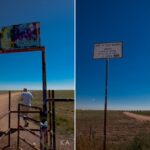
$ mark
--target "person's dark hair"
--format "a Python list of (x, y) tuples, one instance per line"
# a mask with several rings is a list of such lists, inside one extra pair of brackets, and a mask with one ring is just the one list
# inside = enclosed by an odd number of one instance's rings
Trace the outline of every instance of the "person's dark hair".
[(27, 88), (24, 88), (23, 91), (26, 92), (27, 92)]

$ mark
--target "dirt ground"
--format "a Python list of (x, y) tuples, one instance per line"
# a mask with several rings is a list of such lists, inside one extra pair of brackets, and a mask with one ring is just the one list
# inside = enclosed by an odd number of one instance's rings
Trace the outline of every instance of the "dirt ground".
[[(140, 134), (150, 134), (150, 121), (139, 121), (136, 119), (130, 116), (124, 114), (123, 111), (108, 111), (107, 126), (107, 144), (108, 150), (118, 150), (120, 145), (128, 143), (133, 140), (134, 137)], [(103, 142), (104, 120), (104, 111), (77, 110), (77, 130), (76, 128), (77, 134), (77, 146), (78, 150), (89, 150), (88, 147), (90, 147), (90, 144), (94, 144), (99, 146), (93, 150), (99, 150), (103, 145), (102, 146)], [(92, 141), (93, 143), (90, 142)]]
[[(70, 135), (70, 138), (62, 136), (63, 135), (56, 135), (57, 143), (57, 150), (73, 150), (73, 147), (74, 139), (73, 135)], [(8, 93), (6, 94), (0, 94), (0, 116), (3, 116), (7, 111), (8, 113)], [(21, 132), (21, 136), (23, 137), (32, 144), (33, 143), (37, 145), (35, 146), (39, 148), (39, 143), (40, 143), (39, 139), (38, 139), (34, 136), (29, 133), (25, 132)], [(20, 93), (12, 93), (11, 108), (11, 110), (17, 110), (17, 107), (20, 96)], [(11, 145), (9, 148), (5, 148), (5, 150), (16, 150), (17, 138), (17, 133), (13, 133), (12, 135), (11, 133)], [(8, 116), (6, 116), (6, 117), (0, 120), (0, 131), (7, 131), (8, 127)], [(17, 114), (12, 114), (11, 117), (11, 128), (17, 128)], [(8, 140), (8, 137), (7, 136), (1, 139), (0, 140), (0, 150), (4, 150), (4, 148), (7, 144)], [(33, 150), (28, 145), (22, 142), (21, 143), (22, 150)], [(39, 127), (31, 122), (30, 123), (29, 128), (36, 128), (38, 129)], [(24, 125), (24, 123), (22, 119), (21, 120), (21, 125)], [(37, 134), (39, 134), (38, 132)]]
[[(9, 100), (8, 94), (0, 94), (0, 116), (4, 116), (2, 115), (8, 112), (8, 98)], [(17, 108), (18, 101), (19, 95), (21, 93), (12, 93), (12, 105), (11, 109), (14, 110), (18, 109)], [(0, 120), (0, 130), (2, 131), (6, 131), (8, 128), (8, 114), (7, 116)], [(13, 127), (15, 123), (16, 125), (16, 123), (13, 119), (12, 124)]]
[(138, 121), (143, 121), (141, 122), (146, 121), (150, 121), (150, 117), (149, 116), (145, 116), (133, 113), (129, 112), (122, 112), (129, 117), (136, 119)]
[[(1, 94), (0, 97), (0, 116), (1, 116), (7, 112), (8, 110), (8, 94)], [(12, 93), (11, 98), (12, 96), (11, 103), (11, 110), (17, 110), (17, 105), (19, 100), (20, 94), (21, 93)], [(8, 114), (7, 116), (0, 120), (0, 130), (3, 131), (7, 131), (8, 129)], [(28, 137), (28, 141), (30, 141), (31, 143), (35, 142), (33, 143), (39, 143), (37, 138), (31, 135), (29, 135), (29, 133), (22, 132), (21, 135), (23, 137)], [(8, 149), (14, 149), (14, 150), (16, 149), (17, 133), (15, 133), (11, 135), (11, 144), (10, 148), (5, 148)], [(11, 128), (17, 128), (17, 114), (12, 114), (11, 117)], [(7, 136), (3, 138), (0, 141), (0, 149), (3, 149), (7, 144), (7, 140), (8, 140)], [(39, 128), (37, 126), (32, 123), (31, 122), (29, 127)], [(25, 148), (23, 149), (27, 149), (29, 150), (30, 148), (26, 146), (26, 145), (22, 143), (21, 146)], [(24, 123), (22, 119), (21, 120), (21, 124), (24, 125)], [(38, 147), (39, 144), (37, 144)]]

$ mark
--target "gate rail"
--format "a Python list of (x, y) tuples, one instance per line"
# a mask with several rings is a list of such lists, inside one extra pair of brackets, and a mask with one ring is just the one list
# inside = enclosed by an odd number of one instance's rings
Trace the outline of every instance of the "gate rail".
[(20, 121), (21, 113), (35, 113), (36, 112), (35, 111), (21, 111), (21, 107), (20, 109), (21, 105), (22, 107), (26, 107), (38, 110), (40, 111), (36, 111), (37, 114), (38, 112), (39, 114), (41, 119), (42, 109), (42, 108), (34, 106), (29, 106), (22, 104), (18, 104), (18, 129), (17, 144), (17, 149), (19, 150), (20, 148), (20, 140), (27, 144), (31, 147), (36, 150), (39, 150), (39, 148), (37, 148), (29, 142), (24, 138), (20, 136), (20, 129), (23, 129), (21, 130), (26, 131), (40, 139), (40, 148), (41, 150), (43, 149), (42, 136), (42, 127), (40, 125), (40, 121), (38, 121), (34, 119), (30, 117), (25, 117), (25, 119), (29, 120), (27, 121), (32, 121), (37, 123), (38, 122), (40, 127), (41, 128), (37, 131), (40, 131), (40, 135), (36, 134), (35, 132), (20, 125)]
[[(29, 106), (24, 105), (22, 104), (18, 104), (18, 110), (11, 110), (11, 91), (9, 91), (8, 102), (8, 112), (2, 115), (1, 114), (0, 120), (7, 116), (8, 114), (8, 129), (0, 139), (0, 140), (7, 135), (8, 135), (8, 145), (5, 147), (10, 147), (11, 138), (10, 137), (12, 133), (17, 132), (18, 132), (17, 144), (18, 150), (20, 145), (20, 140), (32, 147), (34, 149), (39, 150), (38, 148), (35, 148), (35, 146), (31, 144), (26, 140), (22, 137), (20, 135), (20, 131), (26, 131), (39, 138), (40, 138), (40, 150), (42, 150), (43, 150), (45, 146), (46, 145), (42, 144), (43, 138), (43, 134), (42, 136), (43, 130), (42, 126), (43, 127), (40, 123), (42, 116), (43, 109), (39, 107), (35, 106), (31, 106), (30, 108), (36, 109), (34, 111), (28, 110), (30, 111), (24, 111), (20, 110), (20, 106), (29, 107)], [(52, 150), (56, 150), (56, 125), (55, 121), (56, 117), (55, 112), (55, 103), (64, 102), (74, 102), (74, 99), (62, 98), (55, 98), (55, 95), (54, 90), (49, 90), (48, 93), (48, 97), (46, 100), (48, 106), (48, 110), (47, 112), (49, 119), (47, 132), (49, 133), (49, 144), (47, 149)], [(40, 129), (30, 128), (25, 128), (20, 125), (20, 114), (22, 113), (30, 113), (34, 114), (39, 113), (40, 115), (40, 121), (38, 121), (30, 117), (26, 117), (27, 121), (31, 121), (39, 125)], [(11, 127), (11, 114), (17, 114), (18, 116), (18, 128), (15, 128)], [(40, 135), (38, 135), (34, 132), (40, 132)]]
[(74, 102), (74, 99), (60, 98), (55, 98), (55, 94), (54, 90), (50, 91), (49, 89), (48, 93), (49, 99), (48, 97), (47, 101), (49, 105), (49, 125), (50, 129), (49, 127), (50, 133), (49, 131), (50, 141), (50, 150), (56, 150), (56, 126), (55, 119), (56, 121), (55, 108), (55, 102)]

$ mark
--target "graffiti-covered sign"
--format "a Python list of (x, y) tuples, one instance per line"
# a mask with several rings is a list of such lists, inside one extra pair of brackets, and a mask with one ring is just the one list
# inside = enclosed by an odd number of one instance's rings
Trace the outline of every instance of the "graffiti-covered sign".
[(0, 49), (6, 50), (7, 49), (19, 49), (23, 48), (38, 47), (40, 46), (40, 23), (38, 22), (32, 22), (34, 23), (29, 23), (17, 25), (10, 26), (4, 27), (1, 29), (0, 38)]

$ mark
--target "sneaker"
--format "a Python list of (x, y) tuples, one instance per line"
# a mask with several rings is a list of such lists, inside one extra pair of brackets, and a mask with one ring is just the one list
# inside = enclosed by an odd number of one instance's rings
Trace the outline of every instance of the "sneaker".
[(0, 130), (0, 137), (3, 136), (4, 132), (1, 132)]
[(27, 121), (24, 126), (24, 127), (28, 127), (29, 125), (29, 123)]

